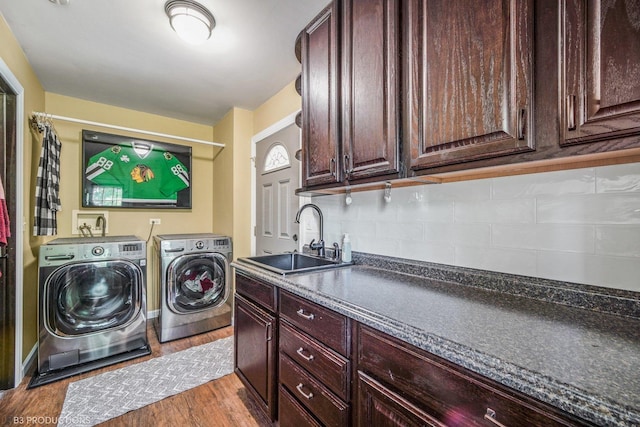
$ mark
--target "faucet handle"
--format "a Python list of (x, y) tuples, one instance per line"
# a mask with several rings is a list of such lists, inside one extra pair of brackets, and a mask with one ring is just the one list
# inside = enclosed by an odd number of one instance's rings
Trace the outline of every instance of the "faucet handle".
[(334, 250), (334, 254), (333, 259), (337, 261), (341, 259), (340, 255), (341, 255), (340, 251), (341, 251), (338, 243), (334, 241), (333, 246)]

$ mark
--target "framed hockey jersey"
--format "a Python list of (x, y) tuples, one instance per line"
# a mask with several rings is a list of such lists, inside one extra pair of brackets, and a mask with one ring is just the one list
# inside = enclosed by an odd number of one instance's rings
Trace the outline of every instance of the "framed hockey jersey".
[(191, 208), (191, 147), (91, 131), (83, 130), (83, 164), (82, 207), (173, 208)]

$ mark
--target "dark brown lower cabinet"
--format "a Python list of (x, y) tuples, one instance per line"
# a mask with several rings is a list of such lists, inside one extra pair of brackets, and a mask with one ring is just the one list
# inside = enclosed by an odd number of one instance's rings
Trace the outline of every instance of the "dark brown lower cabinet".
[(272, 421), (276, 419), (276, 382), (275, 378), (277, 357), (277, 340), (276, 317), (236, 293), (235, 300), (235, 372), (252, 395)]
[(364, 325), (358, 325), (357, 330), (358, 405), (356, 426), (408, 426), (417, 425), (440, 426), (529, 426), (533, 427), (572, 426), (587, 426), (591, 424), (573, 417), (556, 409), (438, 357)]
[(359, 406), (358, 407), (358, 425), (363, 426), (389, 427), (396, 426), (419, 427), (419, 426), (442, 427), (446, 425), (441, 423), (419, 408), (407, 400), (387, 388), (377, 381), (360, 371), (358, 371), (358, 382), (357, 386)]
[(251, 395), (273, 422), (282, 427), (325, 426), (360, 426), (364, 427), (419, 426), (552, 427), (565, 426), (595, 426), (590, 423), (398, 339), (266, 282), (237, 273), (235, 305), (235, 371)]
[(321, 427), (320, 423), (316, 421), (314, 417), (309, 414), (306, 410), (291, 394), (287, 389), (281, 386), (279, 389), (279, 407), (278, 411), (279, 417), (279, 425), (282, 427), (290, 426), (299, 427), (305, 426), (316, 427)]

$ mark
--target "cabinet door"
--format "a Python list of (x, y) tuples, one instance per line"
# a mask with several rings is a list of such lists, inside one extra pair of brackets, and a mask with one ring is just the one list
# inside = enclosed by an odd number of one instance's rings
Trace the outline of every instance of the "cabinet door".
[(358, 370), (358, 408), (356, 425), (365, 427), (372, 426), (382, 427), (413, 426), (417, 427), (422, 426), (444, 427), (446, 425), (441, 423), (422, 410), (395, 393), (389, 390), (377, 381)]
[(488, 0), (484, 1), (438, 0), (407, 0), (405, 13), (408, 29), (402, 44), (406, 52), (405, 83), (405, 140), (410, 145), (409, 160), (412, 169), (417, 170), (534, 150), (533, 113), (533, 0)]
[(338, 74), (339, 69), (338, 56), (338, 43), (336, 7), (334, 2), (305, 28), (302, 35), (302, 65), (303, 71), (302, 88), (302, 139), (303, 159), (302, 170), (304, 187), (340, 182), (341, 178), (339, 164), (339, 145)]
[(638, 2), (618, 0), (604, 2), (592, 0), (566, 0), (561, 2), (561, 38), (562, 58), (561, 84), (562, 126), (561, 146), (611, 140), (610, 144), (602, 150), (626, 148), (640, 145), (640, 6)]
[(249, 391), (259, 400), (262, 410), (274, 421), (276, 412), (276, 352), (276, 320), (274, 316), (260, 309), (236, 294), (235, 299), (235, 371)]
[(345, 178), (351, 181), (374, 176), (398, 173), (399, 167), (399, 148), (400, 120), (398, 103), (399, 85), (399, 42), (400, 38), (399, 25), (400, 0), (345, 0), (343, 3), (342, 52), (343, 67), (342, 76), (343, 100), (342, 133), (344, 152), (343, 163)]

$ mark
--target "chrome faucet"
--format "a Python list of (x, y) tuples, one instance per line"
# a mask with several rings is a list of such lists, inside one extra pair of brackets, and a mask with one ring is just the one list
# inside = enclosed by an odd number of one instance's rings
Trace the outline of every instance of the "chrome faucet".
[(299, 224), (300, 220), (301, 213), (307, 208), (311, 208), (315, 210), (318, 214), (319, 218), (319, 241), (316, 243), (314, 238), (308, 246), (312, 249), (317, 250), (318, 256), (325, 257), (325, 252), (323, 236), (323, 215), (320, 209), (317, 205), (308, 203), (302, 206), (298, 211), (296, 215), (295, 222)]
[(105, 237), (106, 229), (106, 220), (105, 216), (101, 215), (99, 215), (96, 219), (96, 228), (102, 227), (101, 230), (101, 236), (104, 237)]

